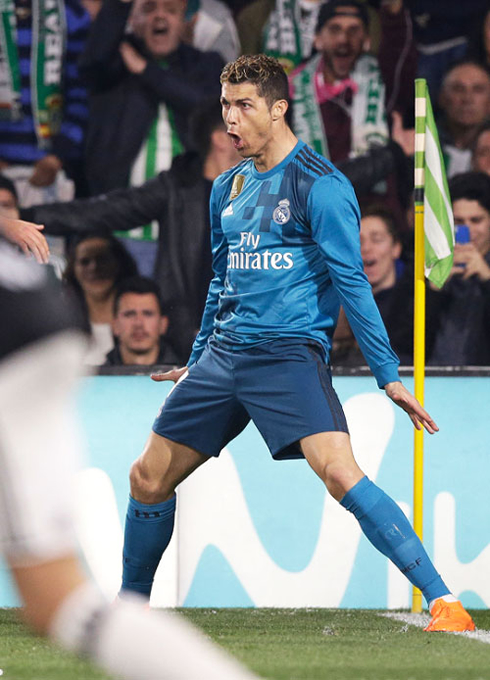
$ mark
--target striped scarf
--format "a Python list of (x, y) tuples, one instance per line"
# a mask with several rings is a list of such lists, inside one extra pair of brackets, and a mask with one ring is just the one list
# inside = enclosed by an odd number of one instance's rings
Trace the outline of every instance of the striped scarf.
[(301, 6), (301, 0), (276, 0), (275, 5), (263, 30), (262, 43), (262, 49), (265, 54), (277, 58), (287, 73), (289, 73), (311, 55), (314, 31), (320, 3)]
[[(66, 22), (65, 9), (63, 0), (33, 0), (31, 8), (32, 12), (32, 32), (31, 89), (32, 108), (39, 148), (49, 149), (51, 139), (60, 129), (63, 103), (62, 92), (62, 67), (66, 46)], [(0, 119), (17, 121), (22, 119), (21, 93), (21, 79), (17, 46), (17, 24), (14, 0), (0, 0)]]
[[(388, 139), (388, 130), (384, 105), (385, 89), (376, 57), (364, 53), (357, 61), (349, 79), (349, 86), (354, 87), (355, 91), (349, 113), (351, 120), (351, 156), (355, 157), (364, 153), (374, 144), (385, 144)], [(293, 72), (290, 78), (293, 108), (292, 128), (296, 135), (320, 154), (329, 157), (328, 145), (320, 105), (325, 87), (323, 80), (323, 61), (320, 53), (308, 61), (306, 65)]]

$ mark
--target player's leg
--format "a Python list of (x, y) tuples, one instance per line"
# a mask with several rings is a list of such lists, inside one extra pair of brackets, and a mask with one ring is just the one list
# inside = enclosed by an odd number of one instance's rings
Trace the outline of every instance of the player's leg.
[(123, 576), (121, 593), (134, 592), (146, 597), (150, 596), (154, 578), (159, 562), (172, 537), (176, 506), (176, 498), (175, 489), (183, 480), (209, 458), (186, 446), (173, 442), (152, 431), (142, 454), (133, 464), (130, 474), (130, 487), (131, 491), (126, 518), (123, 557)]
[(249, 416), (234, 396), (232, 362), (233, 354), (220, 349), (208, 347), (197, 363), (191, 367), (188, 374), (178, 382), (172, 390), (155, 422), (144, 453), (131, 468), (131, 493), (125, 527), (124, 554), (122, 595), (132, 591), (149, 598), (155, 573), (162, 555), (171, 538), (176, 504), (175, 490), (179, 483), (212, 456), (218, 456), (224, 445), (248, 424)]
[(127, 680), (254, 680), (255, 675), (241, 666), (224, 652), (206, 640), (202, 634), (177, 616), (169, 614), (146, 612), (138, 600), (109, 603), (96, 587), (88, 581), (80, 566), (77, 556), (73, 555), (29, 566), (13, 567), (12, 572), (25, 605), (24, 618), (37, 633), (49, 636), (64, 648), (87, 657), (107, 671)]
[(303, 438), (300, 442), (305, 457), (312, 468), (323, 481), (331, 495), (356, 517), (365, 535), (378, 550), (390, 559), (413, 584), (421, 590), (432, 612), (436, 603), (444, 603), (442, 615), (446, 619), (428, 630), (472, 630), (474, 626), (472, 620), (449, 590), (432, 563), (423, 546), (406, 517), (397, 504), (382, 490), (364, 475), (355, 461), (350, 443), (349, 434), (342, 432), (323, 432)]
[(330, 372), (319, 346), (284, 340), (260, 346), (243, 358), (240, 374), (240, 397), (276, 459), (304, 456), (326, 485), (330, 493), (357, 517), (368, 539), (397, 565), (423, 592), (429, 603), (441, 596), (446, 597), (449, 592), (427, 556), (423, 547), (402, 511), (384, 492), (366, 478), (354, 459), (344, 413), (332, 385)]

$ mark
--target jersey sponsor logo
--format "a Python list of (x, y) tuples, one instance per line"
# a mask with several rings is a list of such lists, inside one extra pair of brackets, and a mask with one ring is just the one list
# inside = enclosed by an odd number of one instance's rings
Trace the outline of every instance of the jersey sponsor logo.
[(245, 180), (245, 176), (240, 174), (236, 174), (234, 178), (232, 187), (229, 198), (230, 201), (234, 200), (241, 192), (243, 188)]
[[(246, 270), (253, 269), (257, 270), (268, 269), (291, 269), (294, 264), (292, 252), (280, 253), (267, 250), (260, 252), (255, 251), (259, 245), (261, 238), (261, 234), (253, 234), (250, 232), (241, 232), (240, 237), (239, 250), (229, 252), (228, 257), (228, 269), (242, 269)], [(251, 250), (245, 250), (248, 246)]]
[(228, 269), (241, 269), (246, 270), (253, 269), (257, 270), (268, 269), (291, 269), (294, 265), (292, 252), (280, 253), (267, 250), (263, 252), (245, 252), (243, 248), (238, 252), (230, 252), (228, 256)]
[(273, 218), (274, 222), (280, 225), (283, 225), (288, 222), (291, 216), (290, 208), (289, 207), (290, 203), (288, 199), (282, 199), (276, 208), (273, 213)]

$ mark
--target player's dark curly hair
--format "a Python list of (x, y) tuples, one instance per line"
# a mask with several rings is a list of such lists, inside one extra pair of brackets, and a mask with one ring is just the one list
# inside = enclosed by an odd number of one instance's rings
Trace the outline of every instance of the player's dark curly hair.
[(249, 82), (256, 85), (258, 94), (265, 99), (269, 108), (278, 100), (284, 100), (289, 101), (289, 93), (287, 76), (282, 66), (276, 59), (263, 54), (256, 55), (243, 55), (234, 61), (226, 64), (221, 73), (220, 83), (239, 84)]

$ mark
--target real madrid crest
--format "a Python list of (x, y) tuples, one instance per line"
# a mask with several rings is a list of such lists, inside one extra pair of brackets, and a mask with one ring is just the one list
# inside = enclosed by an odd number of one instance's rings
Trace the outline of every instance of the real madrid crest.
[(230, 201), (234, 200), (242, 191), (245, 179), (245, 175), (237, 174), (234, 178), (232, 187), (229, 198)]
[(290, 207), (290, 203), (288, 199), (282, 199), (276, 208), (273, 213), (273, 219), (277, 224), (282, 225), (288, 222), (291, 216)]

